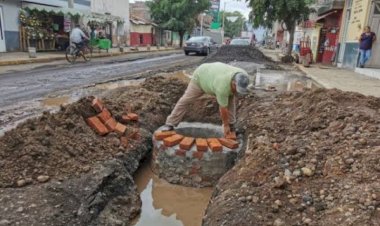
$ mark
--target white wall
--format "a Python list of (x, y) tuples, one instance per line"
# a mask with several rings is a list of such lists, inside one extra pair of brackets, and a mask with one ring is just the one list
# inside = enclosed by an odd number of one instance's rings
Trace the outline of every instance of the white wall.
[(19, 1), (11, 0), (7, 0), (3, 1), (0, 1), (0, 5), (3, 9), (4, 17), (4, 21), (5, 31), (18, 31), (19, 29), (19, 24), (18, 20), (20, 4)]
[(93, 12), (102, 13), (110, 13), (111, 15), (118, 16), (124, 18), (124, 25), (118, 27), (117, 35), (123, 35), (129, 39), (130, 28), (129, 13), (129, 0), (91, 0), (91, 9)]
[(19, 23), (18, 18), (20, 5), (20, 1), (18, 0), (4, 0), (0, 1), (0, 7), (2, 8), (4, 23), (3, 21), (4, 27), (5, 43), (6, 51), (17, 51), (19, 48)]

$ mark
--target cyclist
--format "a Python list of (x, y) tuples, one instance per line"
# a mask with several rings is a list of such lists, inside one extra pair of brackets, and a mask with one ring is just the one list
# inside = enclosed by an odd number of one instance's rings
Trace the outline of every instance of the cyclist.
[(80, 50), (81, 51), (84, 45), (84, 40), (86, 40), (88, 41), (89, 39), (86, 34), (82, 31), (79, 24), (76, 24), (75, 28), (71, 31), (70, 40), (71, 42), (75, 44), (78, 50), (79, 51), (75, 54), (78, 54)]

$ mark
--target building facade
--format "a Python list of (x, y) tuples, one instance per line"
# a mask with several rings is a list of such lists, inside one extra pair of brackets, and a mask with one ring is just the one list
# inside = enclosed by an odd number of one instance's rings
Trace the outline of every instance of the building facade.
[[(357, 66), (359, 53), (359, 40), (360, 36), (363, 31), (364, 27), (368, 25), (371, 26), (371, 30), (377, 34), (377, 37), (379, 37), (380, 29), (380, 0), (345, 0), (345, 6), (343, 12), (343, 20), (340, 41), (340, 48), (338, 60), (338, 66), (353, 69)], [(380, 43), (379, 38), (374, 44), (372, 50), (372, 56), (370, 61), (368, 65), (370, 67), (380, 68)]]
[(21, 3), (17, 0), (5, 0), (0, 2), (0, 52), (15, 51), (19, 49), (19, 27), (18, 16)]
[(111, 35), (110, 39), (112, 40), (113, 46), (124, 45), (129, 45), (130, 41), (129, 39), (130, 35), (129, 31), (130, 29), (130, 20), (129, 22), (130, 15), (129, 4), (129, 0), (91, 0), (91, 11), (95, 13), (110, 15), (115, 17), (119, 17), (121, 19), (116, 19), (107, 23), (110, 24), (106, 28)]

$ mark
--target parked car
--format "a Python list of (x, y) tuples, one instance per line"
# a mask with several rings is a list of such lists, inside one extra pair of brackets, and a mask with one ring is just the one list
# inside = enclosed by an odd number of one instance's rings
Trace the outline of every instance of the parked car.
[(189, 55), (189, 53), (194, 52), (198, 54), (209, 55), (210, 53), (211, 52), (216, 51), (218, 47), (217, 43), (210, 37), (206, 36), (200, 36), (196, 37), (193, 37), (186, 41), (184, 47), (184, 51), (186, 55)]
[(250, 40), (248, 39), (244, 39), (240, 38), (238, 39), (233, 39), (230, 43), (230, 45), (236, 45), (245, 46), (249, 46), (250, 44)]

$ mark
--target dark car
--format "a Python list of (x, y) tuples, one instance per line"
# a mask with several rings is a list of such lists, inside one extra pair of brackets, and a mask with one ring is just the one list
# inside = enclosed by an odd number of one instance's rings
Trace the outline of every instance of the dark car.
[(205, 36), (201, 36), (197, 37), (193, 37), (186, 41), (184, 47), (184, 51), (187, 56), (189, 53), (194, 52), (198, 54), (209, 55), (210, 52), (218, 50), (217, 49), (217, 43), (214, 41), (213, 41), (211, 37)]

